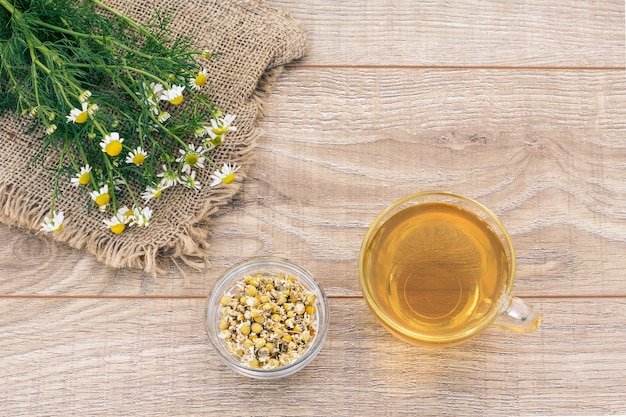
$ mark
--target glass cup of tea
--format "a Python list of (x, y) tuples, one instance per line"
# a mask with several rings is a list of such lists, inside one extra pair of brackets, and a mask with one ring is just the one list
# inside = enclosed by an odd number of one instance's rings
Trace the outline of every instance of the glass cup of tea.
[(450, 346), (466, 341), (491, 325), (522, 333), (532, 332), (538, 328), (541, 318), (537, 310), (512, 294), (516, 268), (515, 252), (510, 236), (503, 225), (493, 213), (481, 204), (468, 197), (445, 191), (426, 191), (408, 195), (393, 203), (374, 220), (362, 242), (359, 263), (360, 284), (365, 300), (382, 325), (400, 339), (413, 344), (431, 346)]

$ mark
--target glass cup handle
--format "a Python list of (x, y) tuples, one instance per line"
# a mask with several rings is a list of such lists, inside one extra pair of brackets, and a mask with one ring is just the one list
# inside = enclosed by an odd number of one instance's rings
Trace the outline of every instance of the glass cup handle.
[(533, 332), (538, 328), (541, 321), (541, 316), (535, 307), (528, 304), (521, 299), (513, 296), (509, 305), (495, 321), (493, 325), (500, 328), (520, 333), (528, 333)]

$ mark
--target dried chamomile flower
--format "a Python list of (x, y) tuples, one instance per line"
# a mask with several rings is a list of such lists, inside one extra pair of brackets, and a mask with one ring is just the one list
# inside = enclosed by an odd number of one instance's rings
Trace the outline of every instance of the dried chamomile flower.
[(317, 323), (316, 294), (302, 286), (296, 278), (282, 273), (276, 275), (260, 274), (246, 277), (220, 299), (219, 336), (224, 342), (229, 352), (251, 368), (272, 369), (292, 363), (302, 356), (308, 348), (316, 333)]

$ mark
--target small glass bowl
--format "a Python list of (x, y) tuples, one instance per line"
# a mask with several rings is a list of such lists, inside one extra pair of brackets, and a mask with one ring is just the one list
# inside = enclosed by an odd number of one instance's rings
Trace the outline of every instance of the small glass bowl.
[[(226, 271), (216, 283), (211, 293), (207, 298), (205, 325), (209, 340), (220, 358), (231, 368), (243, 375), (254, 378), (265, 379), (271, 379), (285, 377), (294, 373), (309, 364), (320, 351), (325, 339), (329, 325), (329, 308), (327, 298), (323, 289), (309, 272), (285, 259), (276, 257), (255, 257), (237, 264)], [(248, 276), (259, 274), (265, 275), (283, 273), (295, 277), (304, 288), (315, 293), (316, 321), (317, 321), (316, 332), (307, 349), (303, 355), (292, 363), (272, 369), (251, 368), (227, 350), (226, 345), (219, 336), (220, 301), (222, 297)]]

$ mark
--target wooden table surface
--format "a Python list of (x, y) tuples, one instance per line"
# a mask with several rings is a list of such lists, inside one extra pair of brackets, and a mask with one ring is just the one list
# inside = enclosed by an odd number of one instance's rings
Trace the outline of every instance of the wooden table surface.
[[(436, 416), (599, 415), (626, 414), (626, 139), (625, 13), (623, 0), (584, 2), (532, 0), (520, 1), (270, 0), (270, 4), (293, 14), (307, 31), (311, 49), (306, 58), (287, 67), (269, 98), (255, 159), (240, 195), (215, 221), (209, 242), (213, 249), (210, 270), (173, 269), (155, 278), (134, 270), (115, 270), (102, 266), (93, 257), (14, 228), (0, 225), (0, 414), (8, 416), (69, 415), (203, 415)], [(543, 322), (537, 333), (522, 335), (491, 328), (465, 344), (440, 350), (417, 347), (398, 341), (377, 324), (361, 296), (357, 274), (358, 248), (370, 222), (384, 207), (405, 194), (424, 189), (448, 189), (475, 197), (491, 208), (508, 227), (517, 250), (518, 274), (514, 292), (542, 310)], [(285, 255), (313, 272), (330, 296), (331, 325), (325, 346), (312, 364), (291, 378), (268, 382), (238, 376), (221, 363), (209, 344), (202, 325), (205, 298), (220, 273), (243, 258), (268, 254)]]

